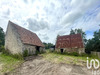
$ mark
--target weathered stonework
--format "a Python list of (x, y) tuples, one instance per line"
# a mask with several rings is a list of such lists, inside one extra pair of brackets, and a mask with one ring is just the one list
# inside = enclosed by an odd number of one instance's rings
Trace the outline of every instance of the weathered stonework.
[(22, 53), (22, 49), (23, 45), (20, 39), (19, 34), (18, 34), (16, 29), (10, 24), (8, 24), (8, 26), (5, 38), (5, 49), (10, 51), (12, 54), (21, 53)]
[(58, 52), (61, 52), (61, 49), (64, 49), (63, 50), (63, 52), (68, 52), (69, 53), (76, 52), (80, 54), (85, 53), (85, 49), (83, 48), (62, 48), (60, 49), (61, 48), (59, 48), (54, 49)]
[[(20, 36), (21, 34), (18, 33), (18, 29), (16, 29), (16, 27), (13, 25), (13, 23), (10, 22), (8, 23), (7, 32), (6, 32), (6, 36), (5, 36), (5, 48), (6, 50), (9, 50), (10, 53), (12, 53), (12, 54), (19, 54), (20, 53), (20, 54), (23, 54), (23, 53), (25, 50), (28, 50), (28, 52), (29, 54), (35, 54), (37, 49), (36, 47), (39, 47), (39, 51), (43, 51), (44, 50), (44, 47), (40, 46), (40, 44), (39, 45), (33, 45), (33, 44), (25, 44), (25, 43), (23, 43), (23, 40), (21, 40), (21, 36)], [(25, 31), (22, 31), (20, 33), (22, 33), (26, 31), (27, 32), (28, 31), (28, 33), (31, 33), (32, 34), (32, 32), (29, 32), (28, 30), (26, 30), (24, 28), (21, 28), (22, 29), (25, 30)], [(25, 41), (26, 40), (26, 37), (23, 36), (25, 42), (28, 43)], [(41, 42), (40, 40), (36, 41), (37, 39), (34, 39), (35, 40), (35, 42), (39, 42), (39, 41)], [(31, 39), (34, 38), (34, 37), (31, 38), (29, 36), (26, 36), (29, 37)], [(36, 35), (35, 38), (39, 38)], [(28, 40), (28, 41), (31, 41), (31, 40)], [(37, 43), (34, 43), (37, 44)], [(20, 27), (19, 27), (20, 28)], [(27, 34), (26, 34), (27, 35)]]

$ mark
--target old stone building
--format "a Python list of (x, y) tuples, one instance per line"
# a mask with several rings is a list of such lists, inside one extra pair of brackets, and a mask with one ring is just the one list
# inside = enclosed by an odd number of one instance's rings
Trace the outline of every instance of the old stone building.
[(57, 38), (56, 45), (56, 49), (55, 49), (58, 53), (59, 51), (62, 52), (70, 52), (68, 53), (72, 52), (76, 52), (80, 54), (83, 53), (85, 53), (84, 43), (83, 42), (81, 34), (74, 34), (72, 35), (58, 36)]
[(37, 51), (42, 51), (44, 48), (44, 46), (41, 41), (36, 34), (26, 29), (21, 27), (14, 23), (10, 21), (8, 23), (7, 32), (6, 30), (5, 44), (5, 49), (10, 51), (12, 54), (16, 54), (21, 53), (21, 54), (25, 51), (23, 50), (28, 50), (29, 54), (35, 54), (37, 49)]

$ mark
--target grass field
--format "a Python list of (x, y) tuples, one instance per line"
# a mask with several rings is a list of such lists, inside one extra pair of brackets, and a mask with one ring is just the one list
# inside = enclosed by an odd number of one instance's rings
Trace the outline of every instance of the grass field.
[[(87, 58), (88, 55), (80, 56), (81, 55), (75, 56), (71, 54), (72, 55), (58, 53), (56, 52), (50, 52), (48, 51), (45, 53), (41, 55), (45, 58), (43, 59), (45, 59), (54, 63), (64, 63), (73, 65), (73, 64), (77, 65), (86, 66)], [(94, 58), (92, 57), (94, 56), (90, 57), (89, 56), (89, 61)], [(94, 57), (95, 59), (95, 56)]]
[(0, 73), (8, 72), (12, 70), (22, 63), (23, 61), (24, 60), (14, 58), (14, 57), (8, 55), (2, 54), (0, 54)]

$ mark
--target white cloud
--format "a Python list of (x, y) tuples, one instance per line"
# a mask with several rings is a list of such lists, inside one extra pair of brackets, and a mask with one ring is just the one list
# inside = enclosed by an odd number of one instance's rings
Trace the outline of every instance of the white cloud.
[(100, 21), (100, 13), (98, 13), (96, 17), (96, 20), (99, 21)]
[(88, 9), (93, 7), (98, 1), (99, 0), (93, 1), (95, 0), (90, 1), (92, 0), (86, 0), (88, 1), (84, 0), (79, 0), (81, 1), (76, 0), (72, 0), (71, 4), (72, 10), (65, 14), (61, 21), (62, 26), (64, 24), (68, 25), (69, 22), (71, 24), (71, 26), (74, 22), (85, 14), (85, 11), (86, 13)]
[[(98, 6), (100, 1), (98, 0), (19, 0), (1, 0), (0, 3), (0, 26), (4, 28), (5, 32), (6, 31), (7, 23), (8, 20), (10, 20), (34, 32), (39, 36), (41, 40), (46, 42), (50, 42), (54, 43), (57, 35), (59, 34), (62, 35), (69, 34), (71, 28), (81, 28), (85, 31), (89, 30), (92, 31), (92, 30), (94, 31), (98, 29), (98, 25), (100, 18), (99, 20), (100, 15), (99, 12), (100, 8)], [(99, 9), (96, 9), (97, 8)], [(90, 15), (91, 14), (93, 15)], [(40, 34), (42, 35), (39, 35)]]
[(46, 28), (49, 29), (48, 23), (47, 22), (42, 20), (38, 21), (35, 19), (30, 18), (28, 19), (27, 20), (29, 26), (29, 30), (30, 29), (34, 31), (38, 31), (42, 30)]

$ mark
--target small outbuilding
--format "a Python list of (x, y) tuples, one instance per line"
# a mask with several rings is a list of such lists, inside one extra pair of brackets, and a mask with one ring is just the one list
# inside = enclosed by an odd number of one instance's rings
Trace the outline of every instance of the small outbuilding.
[(37, 50), (38, 51), (40, 52), (44, 50), (44, 46), (40, 39), (39, 38), (36, 34), (20, 26), (10, 21), (9, 20), (8, 25), (5, 38), (5, 48), (7, 51), (8, 49), (10, 53), (15, 54), (21, 53), (21, 54), (26, 50), (28, 50), (28, 53), (31, 54), (35, 54)]
[(74, 34), (70, 35), (58, 36), (57, 39), (55, 49), (55, 51), (63, 53), (63, 52), (67, 52), (71, 53), (72, 52), (76, 52), (80, 54), (83, 53), (85, 53), (84, 43), (83, 42), (82, 35), (80, 34)]

